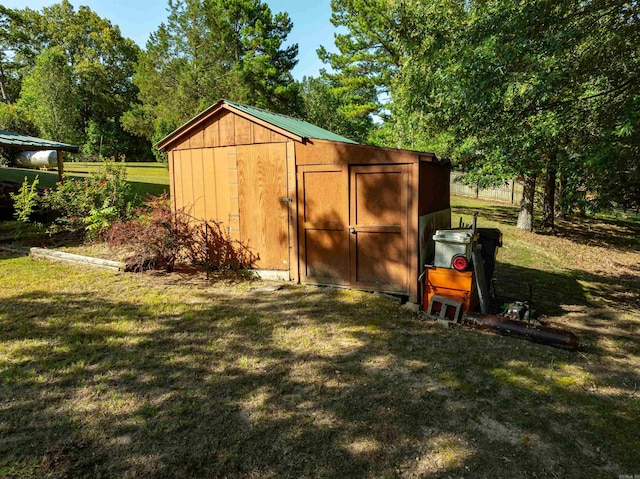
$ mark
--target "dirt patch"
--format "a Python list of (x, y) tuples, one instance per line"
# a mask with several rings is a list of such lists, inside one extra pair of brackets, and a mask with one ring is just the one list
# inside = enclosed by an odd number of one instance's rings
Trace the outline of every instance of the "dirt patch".
[(471, 426), (484, 434), (490, 441), (505, 442), (514, 445), (522, 443), (525, 438), (524, 433), (512, 425), (504, 424), (484, 415), (479, 418), (478, 423), (472, 422)]
[(73, 477), (88, 477), (97, 463), (99, 463), (101, 459), (92, 446), (91, 442), (85, 438), (76, 437), (62, 440), (50, 447), (44, 455), (41, 460), (37, 471), (44, 477), (55, 479)]
[(475, 447), (463, 438), (457, 435), (449, 433), (439, 433), (425, 439), (422, 452), (412, 460), (408, 461), (401, 466), (398, 471), (403, 478), (420, 478), (439, 474), (451, 470), (465, 470), (464, 463), (474, 455), (478, 451)]

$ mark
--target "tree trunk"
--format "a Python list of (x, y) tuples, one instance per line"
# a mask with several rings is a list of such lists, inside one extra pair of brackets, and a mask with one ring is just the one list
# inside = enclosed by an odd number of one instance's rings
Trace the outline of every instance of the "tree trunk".
[(567, 195), (568, 181), (565, 173), (561, 171), (560, 176), (559, 182), (558, 197), (556, 202), (557, 208), (557, 213), (556, 217), (560, 219), (567, 219), (569, 212), (568, 200)]
[(556, 180), (557, 172), (555, 162), (555, 155), (549, 159), (547, 166), (545, 186), (543, 207), (541, 227), (553, 229), (555, 225), (554, 221), (555, 219), (555, 200)]
[(520, 209), (517, 222), (517, 228), (528, 231), (533, 231), (533, 221), (534, 201), (536, 181), (536, 174), (531, 175), (527, 175), (524, 182), (523, 193)]
[(5, 74), (4, 69), (1, 62), (0, 63), (0, 92), (2, 96), (2, 101), (8, 104), (11, 103), (11, 99), (6, 88), (6, 78)]

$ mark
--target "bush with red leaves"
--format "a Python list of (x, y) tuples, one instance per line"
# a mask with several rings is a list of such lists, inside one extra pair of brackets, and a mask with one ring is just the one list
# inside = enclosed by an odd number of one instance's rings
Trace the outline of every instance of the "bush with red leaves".
[(152, 269), (161, 269), (169, 272), (174, 269), (176, 262), (187, 261), (196, 265), (208, 265), (214, 269), (235, 269), (251, 267), (256, 258), (247, 247), (232, 239), (227, 229), (221, 223), (213, 221), (206, 222), (187, 215), (183, 210), (172, 212), (169, 197), (165, 194), (147, 199), (142, 206), (134, 210), (133, 218), (127, 221), (118, 221), (111, 226), (107, 234), (109, 245), (126, 247), (130, 254), (126, 259), (127, 269), (131, 271), (140, 271)]
[(194, 227), (194, 242), (189, 245), (187, 256), (193, 264), (204, 265), (208, 264), (211, 269), (231, 269), (236, 270), (242, 268), (250, 268), (255, 262), (257, 258), (249, 249), (247, 246), (238, 241), (231, 238), (229, 228), (216, 221), (200, 221), (198, 225)]

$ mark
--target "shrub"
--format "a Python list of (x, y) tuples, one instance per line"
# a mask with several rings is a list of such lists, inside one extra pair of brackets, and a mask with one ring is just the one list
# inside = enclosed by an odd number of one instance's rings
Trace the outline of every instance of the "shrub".
[(124, 165), (107, 160), (101, 170), (83, 179), (68, 178), (57, 184), (56, 188), (45, 190), (41, 203), (42, 209), (52, 215), (55, 219), (50, 229), (51, 233), (62, 231), (69, 232), (83, 236), (87, 232), (94, 234), (98, 234), (110, 225), (113, 220), (126, 218), (130, 209), (128, 199), (130, 195), (130, 187), (126, 180), (126, 171)]
[(194, 240), (187, 255), (192, 264), (207, 265), (211, 268), (219, 270), (230, 269), (236, 270), (242, 268), (249, 268), (254, 264), (257, 258), (250, 250), (247, 246), (236, 240), (232, 240), (228, 227), (217, 221), (209, 221), (207, 222), (200, 220), (194, 228), (193, 236)]
[(90, 215), (84, 218), (84, 222), (86, 225), (86, 230), (89, 236), (94, 237), (99, 235), (111, 226), (111, 224), (119, 218), (119, 213), (115, 205), (110, 205), (107, 199), (101, 208), (94, 208), (90, 210)]
[(205, 222), (191, 217), (182, 210), (172, 213), (169, 197), (165, 193), (159, 196), (151, 197), (140, 207), (134, 210), (132, 219), (125, 221), (117, 221), (109, 229), (106, 236), (110, 245), (125, 247), (129, 252), (126, 262), (128, 270), (137, 271), (152, 269), (161, 269), (170, 272), (178, 261), (186, 261), (196, 265), (208, 265), (215, 269), (236, 269), (250, 266), (256, 259), (246, 247), (239, 242), (231, 239), (229, 232), (218, 222)]
[(172, 213), (168, 196), (164, 194), (155, 197), (151, 197), (140, 207), (134, 210), (132, 219), (125, 221), (117, 221), (110, 228), (107, 234), (108, 243), (115, 246), (124, 246), (131, 252), (126, 261), (128, 270), (139, 271), (150, 269), (163, 269), (167, 271), (172, 271), (180, 253), (185, 250), (189, 250), (193, 241), (193, 228), (183, 215)]
[(24, 181), (18, 193), (9, 193), (14, 203), (14, 216), (19, 223), (28, 223), (37, 206), (38, 192), (37, 187), (39, 180), (37, 175), (31, 185), (29, 185), (27, 176)]
[(29, 185), (27, 176), (17, 193), (8, 193), (13, 201), (14, 215), (16, 219), (16, 228), (14, 234), (16, 240), (21, 239), (25, 236), (35, 236), (40, 237), (44, 233), (44, 226), (40, 223), (33, 223), (29, 228), (33, 216), (38, 208), (39, 193), (37, 187), (40, 180), (37, 175), (31, 185)]

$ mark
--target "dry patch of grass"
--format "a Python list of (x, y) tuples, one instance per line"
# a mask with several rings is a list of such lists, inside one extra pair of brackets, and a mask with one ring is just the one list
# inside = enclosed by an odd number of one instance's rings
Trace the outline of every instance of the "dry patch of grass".
[[(267, 477), (406, 478), (419, 477), (566, 478), (609, 477), (640, 473), (640, 390), (638, 332), (640, 317), (632, 302), (616, 300), (632, 288), (617, 285), (618, 273), (609, 270), (610, 255), (597, 264), (603, 252), (565, 238), (529, 236), (505, 224), (481, 217), (481, 225), (502, 227), (507, 245), (500, 253), (499, 274), (534, 281), (536, 306), (554, 323), (574, 328), (587, 342), (584, 351), (574, 353), (474, 331), (448, 330), (417, 319), (386, 296), (345, 290), (292, 286), (270, 293), (255, 291), (256, 282), (220, 280), (212, 283), (199, 274), (116, 274), (9, 256), (0, 256), (0, 452), (0, 477)], [(614, 247), (615, 260), (630, 264), (634, 251)], [(585, 252), (585, 262), (568, 262), (572, 250)], [(629, 284), (637, 280), (637, 271), (628, 268)]]

